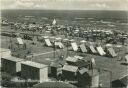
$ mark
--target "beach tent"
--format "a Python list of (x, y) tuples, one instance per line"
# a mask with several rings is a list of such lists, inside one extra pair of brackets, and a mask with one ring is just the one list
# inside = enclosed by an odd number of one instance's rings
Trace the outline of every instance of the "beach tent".
[(93, 45), (90, 45), (89, 47), (92, 53), (96, 54), (97, 52)]
[(17, 38), (18, 44), (22, 44), (20, 45), (24, 44), (22, 39), (19, 37)]
[(97, 47), (97, 49), (98, 53), (102, 56), (106, 54), (101, 46)]
[(69, 45), (68, 41), (69, 43), (69, 39), (63, 39), (62, 42), (64, 45), (68, 46)]
[(55, 39), (55, 38), (56, 37), (53, 36), (49, 37), (49, 38), (52, 44), (53, 42), (54, 44)]
[(126, 63), (128, 63), (128, 55), (125, 56)]
[(82, 44), (81, 43), (80, 48), (83, 53), (86, 52), (87, 52), (87, 50), (84, 44)]
[(108, 51), (109, 53), (112, 57), (116, 57), (117, 55), (114, 50), (113, 48), (108, 48)]
[(105, 46), (108, 47), (112, 47), (114, 45), (110, 44), (106, 44)]
[(77, 51), (78, 50), (78, 46), (77, 46), (76, 42), (72, 42), (74, 43), (71, 43), (71, 45), (74, 51)]
[(45, 42), (47, 46), (52, 46), (52, 45), (49, 39), (45, 39)]
[(79, 42), (81, 43), (86, 43), (88, 41), (83, 40), (81, 41)]
[(126, 52), (128, 55), (128, 45), (125, 45)]
[(57, 46), (61, 49), (65, 47), (64, 46), (61, 42), (55, 42), (55, 46)]
[(36, 44), (38, 40), (37, 41), (37, 37), (34, 37), (33, 39), (33, 43)]
[(56, 24), (56, 20), (54, 19), (52, 23), (52, 25), (55, 25)]
[(62, 42), (59, 42), (59, 46), (60, 48), (64, 48), (64, 44), (63, 46)]
[(73, 57), (76, 58), (80, 60), (83, 60), (84, 57), (76, 55)]

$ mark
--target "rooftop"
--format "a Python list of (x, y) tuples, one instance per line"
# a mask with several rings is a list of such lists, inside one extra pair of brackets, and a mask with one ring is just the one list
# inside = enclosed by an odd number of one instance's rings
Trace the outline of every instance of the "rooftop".
[(67, 57), (66, 60), (67, 61), (73, 62), (77, 62), (78, 60), (78, 58), (71, 57)]
[(81, 56), (73, 56), (78, 59), (83, 59), (83, 57)]
[(0, 48), (0, 52), (3, 52), (10, 51), (10, 49)]
[(23, 61), (23, 59), (11, 56), (7, 57), (1, 57), (4, 59), (12, 61), (17, 62)]
[(23, 64), (34, 67), (39, 68), (43, 68), (48, 66), (43, 64), (42, 64), (30, 61), (25, 61), (21, 63)]
[(80, 74), (85, 74), (83, 73), (88, 72), (88, 69), (87, 68), (81, 68), (83, 69), (79, 70)]
[(58, 67), (58, 68), (62, 66), (58, 63), (53, 62), (49, 65), (52, 67)]
[(78, 69), (78, 67), (77, 66), (65, 65), (63, 66), (63, 70), (64, 70), (72, 72), (76, 72)]

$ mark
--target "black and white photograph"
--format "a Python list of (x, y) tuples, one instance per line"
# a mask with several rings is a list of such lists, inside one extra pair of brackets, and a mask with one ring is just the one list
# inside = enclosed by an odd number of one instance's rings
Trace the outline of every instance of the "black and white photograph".
[(128, 0), (0, 0), (0, 88), (128, 88)]

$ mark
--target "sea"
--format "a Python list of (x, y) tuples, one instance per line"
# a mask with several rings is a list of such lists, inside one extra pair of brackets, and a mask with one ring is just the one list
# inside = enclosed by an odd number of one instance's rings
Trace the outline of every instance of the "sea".
[(29, 16), (36, 17), (40, 18), (38, 17), (44, 17), (50, 19), (56, 18), (58, 19), (62, 19), (71, 20), (76, 19), (76, 18), (80, 20), (85, 19), (91, 19), (95, 20), (99, 21), (97, 20), (112, 21), (117, 21), (127, 23), (128, 19), (128, 12), (126, 11), (117, 11), (111, 10), (113, 11), (108, 10), (110, 11), (106, 10), (108, 11), (104, 10), (1, 10), (1, 17), (4, 17), (8, 19), (16, 19), (18, 17)]

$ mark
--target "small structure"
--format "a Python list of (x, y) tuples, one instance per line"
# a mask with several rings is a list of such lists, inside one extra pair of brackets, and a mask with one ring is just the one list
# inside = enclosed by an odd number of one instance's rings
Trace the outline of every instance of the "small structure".
[(89, 68), (90, 64), (88, 61), (83, 60), (79, 60), (74, 64), (79, 68), (84, 68), (82, 67), (86, 68)]
[[(3, 57), (10, 57), (11, 56), (11, 52), (10, 49), (1, 48), (0, 51), (0, 56)], [(0, 68), (1, 66), (1, 58), (0, 60)]]
[(87, 53), (87, 50), (85, 46), (85, 44), (81, 44), (80, 46), (81, 52), (85, 53), (86, 51)]
[(64, 65), (62, 69), (62, 74), (65, 80), (66, 79), (70, 81), (75, 81), (77, 76), (78, 68), (77, 66), (68, 65)]
[(106, 54), (102, 47), (100, 46), (96, 48), (98, 49), (97, 50), (98, 52), (101, 56), (106, 55)]
[(78, 46), (77, 46), (76, 42), (72, 42), (71, 45), (73, 49), (73, 51), (77, 51), (78, 50)]
[(55, 46), (61, 49), (65, 48), (64, 47), (64, 45), (60, 42), (56, 41), (54, 44)]
[(0, 51), (0, 56), (3, 57), (7, 57), (11, 56), (11, 50), (9, 49), (1, 48)]
[(5, 72), (9, 73), (10, 75), (14, 75), (19, 72), (21, 71), (21, 61), (22, 63), (23, 59), (18, 58), (10, 56), (11, 57), (2, 57), (1, 60), (2, 64), (2, 68), (4, 71)]
[(128, 64), (128, 53), (125, 57), (125, 62), (124, 63)]
[(62, 66), (58, 63), (52, 62), (50, 65), (51, 72), (51, 76), (56, 77), (57, 77), (57, 75), (62, 73)]
[(93, 87), (94, 88), (99, 87), (99, 73), (97, 69), (91, 69), (93, 70), (89, 70), (88, 73), (91, 78), (91, 85), (90, 83), (91, 87)]
[(38, 40), (37, 41), (37, 36), (34, 36), (33, 39), (33, 44), (37, 44)]
[(92, 53), (94, 54), (98, 53), (97, 52), (93, 45), (90, 45), (89, 47)]
[(120, 78), (119, 79), (124, 86), (124, 87), (128, 88), (128, 74)]
[(52, 46), (52, 44), (48, 38), (43, 39), (45, 40), (45, 44), (48, 46)]
[(91, 78), (88, 73), (89, 70), (88, 69), (83, 67), (83, 68), (80, 69), (77, 74), (77, 78), (79, 87), (83, 87), (81, 88), (85, 87), (85, 88), (90, 85), (88, 84), (91, 84)]
[(84, 57), (76, 55), (74, 57), (80, 60), (83, 60)]
[(113, 81), (112, 83), (112, 87), (117, 88), (117, 87), (120, 88), (128, 88), (128, 75), (126, 75), (118, 79)]
[(116, 57), (117, 55), (114, 50), (113, 48), (108, 48), (108, 51), (111, 56), (112, 57)]
[(48, 66), (47, 65), (34, 62), (30, 61), (25, 61), (21, 63), (21, 77), (25, 79), (29, 79), (38, 81), (39, 82), (47, 81), (48, 77)]
[(72, 57), (68, 57), (67, 56), (66, 61), (69, 65), (76, 65), (76, 63), (78, 60), (78, 58)]
[(19, 36), (17, 39), (19, 45), (23, 45), (24, 44), (23, 41)]

